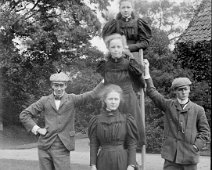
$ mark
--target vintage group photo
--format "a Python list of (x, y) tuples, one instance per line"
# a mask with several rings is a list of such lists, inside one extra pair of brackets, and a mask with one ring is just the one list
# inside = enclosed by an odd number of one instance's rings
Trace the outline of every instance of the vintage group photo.
[(211, 165), (211, 0), (205, 0), (41, 0), (0, 0), (0, 170), (211, 170)]

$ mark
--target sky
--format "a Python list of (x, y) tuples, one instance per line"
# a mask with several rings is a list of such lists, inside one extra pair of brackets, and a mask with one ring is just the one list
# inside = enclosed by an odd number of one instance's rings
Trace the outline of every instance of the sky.
[[(107, 52), (106, 46), (105, 45), (103, 41), (100, 37), (94, 37), (91, 41), (92, 45), (97, 47), (99, 50), (105, 52), (103, 53)], [(107, 8), (109, 9), (108, 10), (109, 12), (114, 14), (115, 16), (117, 12), (118, 14), (118, 8), (119, 8), (118, 4), (119, 0), (115, 0), (111, 2), (111, 6)], [(174, 2), (178, 3), (185, 2), (190, 3), (195, 1), (193, 0), (169, 0), (170, 2)], [(100, 20), (100, 21), (104, 26), (105, 21), (104, 20), (101, 16), (99, 12), (98, 15), (97, 15)], [(185, 24), (184, 27), (186, 28), (188, 24), (189, 23), (183, 23)], [(170, 47), (172, 49), (174, 48), (173, 44), (171, 44)], [(154, 1), (152, 0), (145, 0), (148, 1)], [(180, 24), (182, 24), (181, 22)]]

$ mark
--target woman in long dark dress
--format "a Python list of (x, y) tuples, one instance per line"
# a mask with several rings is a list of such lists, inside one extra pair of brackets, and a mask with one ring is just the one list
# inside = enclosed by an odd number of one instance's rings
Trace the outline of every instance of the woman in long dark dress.
[(114, 19), (105, 24), (102, 31), (102, 35), (103, 39), (108, 36), (115, 33), (118, 33), (125, 36), (127, 40), (127, 45), (125, 48), (129, 49), (133, 54), (137, 61), (140, 62), (140, 57), (138, 57), (138, 53), (140, 49), (141, 49), (145, 50), (149, 45), (149, 43), (152, 37), (152, 34), (151, 29), (148, 23), (143, 19), (135, 16), (133, 10), (134, 10), (132, 1), (130, 0), (120, 0), (119, 5), (119, 13), (117, 14), (116, 19)]
[(136, 162), (136, 152), (137, 132), (137, 128), (134, 117), (129, 114), (124, 114), (120, 112), (118, 108), (120, 103), (122, 99), (122, 89), (116, 85), (112, 84), (105, 87), (100, 95), (102, 100), (103, 106), (99, 114), (91, 119), (89, 123), (88, 134), (90, 141), (90, 160), (91, 170), (134, 170)]
[(137, 125), (139, 134), (138, 145), (141, 146), (145, 144), (145, 135), (143, 122), (143, 119), (141, 115), (141, 111), (139, 106), (139, 102), (135, 93), (133, 89), (133, 83), (142, 88), (145, 86), (144, 81), (142, 77), (142, 71), (141, 67), (136, 61), (133, 57), (124, 55), (123, 53), (124, 49), (124, 44), (122, 36), (119, 34), (113, 34), (107, 37), (106, 36), (105, 42), (107, 47), (109, 51), (109, 53), (106, 60), (102, 60), (98, 65), (97, 70), (102, 76), (104, 79), (106, 85), (109, 84), (114, 84), (118, 85), (122, 88), (123, 92), (124, 103), (121, 104), (119, 108), (121, 112), (126, 114), (130, 113), (135, 118)]

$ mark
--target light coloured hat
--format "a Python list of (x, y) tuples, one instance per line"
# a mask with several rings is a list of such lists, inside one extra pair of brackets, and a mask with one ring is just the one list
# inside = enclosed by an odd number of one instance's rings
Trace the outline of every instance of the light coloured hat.
[(53, 82), (65, 82), (69, 81), (69, 79), (68, 75), (67, 75), (63, 72), (59, 72), (61, 73), (56, 73), (50, 76), (50, 81)]
[(176, 78), (173, 80), (171, 88), (174, 89), (184, 86), (191, 85), (192, 84), (190, 80), (186, 77), (178, 77), (180, 78)]

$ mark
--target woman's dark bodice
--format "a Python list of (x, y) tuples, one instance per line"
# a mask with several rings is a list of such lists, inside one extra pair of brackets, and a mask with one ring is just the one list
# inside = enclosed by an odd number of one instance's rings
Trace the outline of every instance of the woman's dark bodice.
[(131, 52), (135, 52), (142, 48), (142, 49), (146, 49), (149, 45), (150, 40), (152, 36), (151, 29), (147, 22), (140, 18), (135, 18), (135, 16), (133, 14), (130, 19), (123, 18), (120, 13), (119, 13), (116, 18), (117, 19), (114, 19), (105, 24), (102, 31), (102, 37), (105, 38), (105, 37), (114, 33), (118, 33), (122, 35), (125, 35), (127, 40), (127, 43)]
[(144, 82), (142, 76), (142, 70), (140, 65), (133, 59), (129, 60), (123, 57), (119, 59), (115, 60), (111, 57), (110, 56), (106, 62), (106, 60), (100, 61), (99, 65), (97, 67), (97, 72), (99, 72), (102, 76), (104, 78), (105, 84), (115, 84), (120, 86), (124, 91), (128, 89), (132, 89), (132, 84), (134, 83), (138, 84), (141, 89), (144, 85)]

